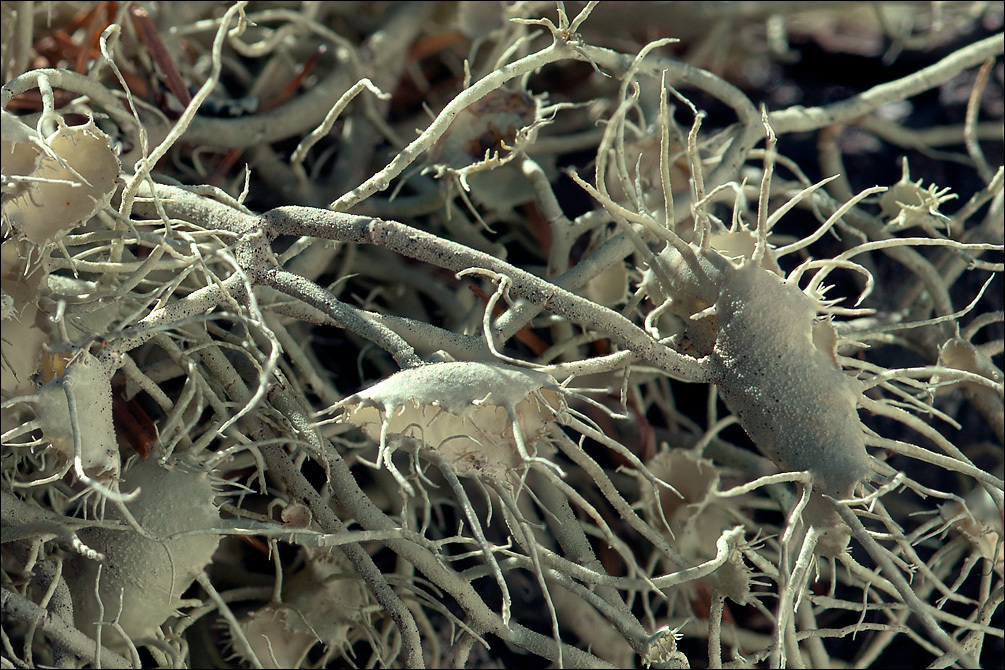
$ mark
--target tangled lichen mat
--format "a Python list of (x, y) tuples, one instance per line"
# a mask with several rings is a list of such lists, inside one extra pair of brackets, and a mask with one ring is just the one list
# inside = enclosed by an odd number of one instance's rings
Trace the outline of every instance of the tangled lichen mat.
[(2, 358), (0, 517), (0, 665), (4, 668), (691, 668), (1003, 667), (1005, 582), (1005, 150), (1005, 14), (1000, 3), (4, 2), (0, 11)]

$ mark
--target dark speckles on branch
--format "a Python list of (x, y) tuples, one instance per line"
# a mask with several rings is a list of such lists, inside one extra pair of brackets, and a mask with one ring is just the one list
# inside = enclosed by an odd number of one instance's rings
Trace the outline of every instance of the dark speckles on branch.
[(705, 362), (685, 357), (655, 340), (620, 314), (564, 289), (495, 257), (398, 222), (311, 208), (290, 206), (273, 209), (260, 218), (271, 234), (303, 235), (349, 243), (377, 245), (405, 256), (457, 272), (471, 268), (482, 268), (507, 277), (511, 280), (511, 293), (514, 297), (523, 298), (571, 321), (602, 332), (624, 348), (633, 350), (643, 359), (675, 376), (693, 381), (708, 381), (709, 375)]

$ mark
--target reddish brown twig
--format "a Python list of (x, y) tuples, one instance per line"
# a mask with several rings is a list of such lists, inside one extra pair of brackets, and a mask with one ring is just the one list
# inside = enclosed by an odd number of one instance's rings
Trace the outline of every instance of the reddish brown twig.
[(169, 90), (176, 97), (183, 107), (187, 107), (190, 103), (192, 98), (166, 46), (160, 37), (157, 27), (144, 9), (135, 5), (130, 8), (130, 14), (134, 25), (141, 40), (148, 50), (153, 61), (165, 78)]

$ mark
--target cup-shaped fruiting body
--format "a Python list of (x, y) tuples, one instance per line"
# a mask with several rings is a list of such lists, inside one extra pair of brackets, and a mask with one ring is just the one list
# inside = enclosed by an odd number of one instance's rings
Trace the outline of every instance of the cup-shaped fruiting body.
[[(97, 358), (85, 350), (80, 350), (62, 368), (64, 357), (56, 355), (62, 369), (53, 372), (58, 375), (33, 394), (16, 398), (6, 409), (16, 409), (20, 404), (29, 407), (36, 417), (5, 433), (5, 443), (35, 430), (41, 431), (41, 439), (59, 453), (64, 462), (72, 461), (79, 456), (81, 469), (86, 476), (107, 481), (116, 480), (121, 466), (113, 418), (111, 381)], [(71, 417), (69, 396), (72, 396), (76, 411)], [(16, 440), (8, 443), (16, 446)]]
[(917, 226), (930, 230), (945, 228), (948, 224), (949, 218), (938, 210), (942, 203), (957, 198), (956, 194), (951, 194), (949, 188), (939, 189), (937, 185), (931, 184), (927, 187), (922, 186), (923, 180), (911, 181), (909, 171), (909, 164), (905, 156), (902, 165), (902, 178), (888, 189), (880, 198), (880, 209), (892, 229), (900, 230)]
[(459, 112), (439, 141), (430, 149), (429, 158), (431, 163), (444, 165), (450, 168), (458, 169), (486, 159), (487, 155), (505, 156), (513, 149), (518, 132), (536, 121), (538, 113), (538, 101), (525, 92), (500, 88), (492, 91)]
[(940, 516), (968, 541), (974, 549), (1001, 579), (1005, 574), (1005, 531), (1001, 514), (994, 500), (987, 490), (978, 487), (969, 493), (964, 500), (952, 501), (939, 505)]
[(4, 194), (2, 209), (3, 217), (18, 237), (37, 245), (52, 243), (77, 226), (84, 222), (109, 203), (121, 171), (119, 160), (107, 135), (97, 128), (92, 119), (83, 126), (67, 126), (60, 119), (58, 129), (44, 140), (24, 133), (21, 121), (4, 113), (4, 136), (2, 146)]
[(819, 350), (814, 340), (815, 301), (791, 284), (749, 263), (743, 263), (724, 286), (715, 307), (720, 326), (715, 347), (716, 376), (722, 398), (763, 453), (786, 470), (813, 472), (815, 487), (824, 494), (847, 499), (872, 470), (857, 409), (861, 386), (833, 364), (832, 354)]
[[(687, 245), (683, 252), (671, 247), (659, 256), (665, 275), (669, 277), (669, 309), (686, 323), (682, 349), (697, 357), (704, 357), (721, 396), (761, 452), (784, 470), (812, 472), (816, 490), (840, 498), (847, 498), (871, 472), (869, 456), (865, 448), (864, 431), (856, 411), (862, 387), (854, 378), (842, 372), (829, 345), (835, 338), (823, 336), (821, 324), (815, 324), (819, 303), (783, 278), (748, 259), (733, 262), (713, 250)], [(651, 287), (660, 291), (659, 282), (653, 277)]]
[[(653, 475), (673, 486), (675, 491), (661, 490), (657, 496), (644, 496), (642, 506), (647, 521), (655, 528), (660, 528), (662, 517), (667, 520), (676, 547), (682, 556), (696, 564), (713, 558), (717, 552), (717, 541), (723, 531), (734, 526), (737, 512), (735, 498), (720, 498), (715, 495), (720, 483), (720, 471), (713, 462), (685, 449), (674, 449), (660, 452), (647, 462), (646, 466)], [(718, 591), (738, 604), (747, 604), (753, 574), (739, 551), (734, 551), (726, 562), (710, 576), (715, 581)], [(664, 559), (664, 567), (669, 571), (675, 569), (668, 559)], [(662, 505), (662, 515), (656, 505)], [(639, 475), (640, 485), (645, 479)]]
[[(319, 554), (310, 557), (302, 570), (284, 582), (282, 593), (283, 603), (271, 603), (249, 614), (241, 620), (241, 627), (252, 650), (265, 668), (298, 668), (310, 650), (320, 642), (330, 651), (340, 651), (350, 647), (353, 627), (366, 626), (366, 607), (369, 597), (364, 585), (352, 572), (351, 566), (342, 554), (336, 551), (329, 554)], [(248, 661), (243, 645), (234, 643), (234, 649), (238, 655)]]
[[(215, 500), (217, 494), (209, 474), (177, 466), (168, 469), (154, 459), (137, 462), (125, 471), (123, 488), (130, 491), (140, 488), (140, 496), (126, 504), (131, 515), (147, 533), (159, 540), (149, 539), (127, 526), (121, 530), (91, 529), (80, 531), (82, 542), (105, 555), (99, 578), (98, 562), (76, 556), (68, 581), (74, 600), (75, 621), (80, 629), (93, 635), (100, 611), (95, 595), (95, 582), (104, 608), (103, 621), (118, 620), (126, 634), (134, 641), (153, 636), (182, 603), (182, 595), (209, 562), (221, 538), (212, 530), (219, 525), (219, 512)], [(125, 652), (125, 641), (111, 628), (104, 628), (103, 641), (110, 649)], [(108, 508), (105, 520), (124, 520), (118, 508)], [(187, 531), (198, 533), (170, 539), (162, 538)]]
[[(0, 383), (5, 399), (32, 393), (37, 389), (32, 377), (38, 368), (39, 357), (44, 345), (49, 344), (50, 338), (43, 326), (38, 302), (39, 292), (46, 274), (38, 263), (29, 265), (26, 254), (22, 254), (21, 246), (15, 239), (7, 239), (0, 246), (0, 278), (2, 282), (3, 309), (1, 315), (3, 339), (0, 345), (2, 352), (0, 359)], [(7, 425), (5, 411), (4, 432), (14, 425)]]
[[(251, 651), (264, 668), (299, 668), (307, 654), (317, 643), (316, 637), (308, 631), (294, 628), (299, 615), (292, 607), (283, 603), (270, 603), (249, 613), (239, 621), (242, 633), (247, 640)], [(232, 645), (235, 654), (244, 661), (251, 662), (252, 658), (243, 644), (236, 642), (234, 634), (231, 630)]]
[(617, 262), (609, 266), (591, 279), (583, 289), (583, 294), (592, 301), (604, 306), (612, 308), (625, 302), (628, 294), (629, 280), (629, 272), (625, 263)]
[(678, 632), (680, 628), (670, 629), (667, 625), (649, 637), (645, 651), (641, 655), (642, 663), (648, 668), (657, 663), (661, 668), (674, 669), (685, 669), (690, 668), (689, 660), (682, 652), (677, 649), (677, 642), (684, 636)]
[(507, 165), (536, 134), (539, 106), (538, 100), (525, 92), (500, 88), (492, 91), (459, 112), (443, 135), (428, 152), (429, 169), (438, 176), (451, 174), (460, 178), (461, 187), (479, 203), (491, 210), (502, 213), (534, 197), (534, 193), (527, 180), (517, 169)]
[(545, 373), (501, 363), (465, 362), (445, 362), (404, 370), (340, 403), (343, 412), (342, 420), (360, 427), (386, 451), (388, 436), (407, 436), (437, 451), (458, 475), (503, 480), (508, 473), (520, 468), (536, 441), (542, 437), (565, 405), (555, 379)]
[(3, 177), (0, 181), (4, 202), (24, 192), (28, 187), (28, 182), (21, 180), (35, 170), (44, 147), (36, 131), (5, 110), (0, 110), (0, 173)]

